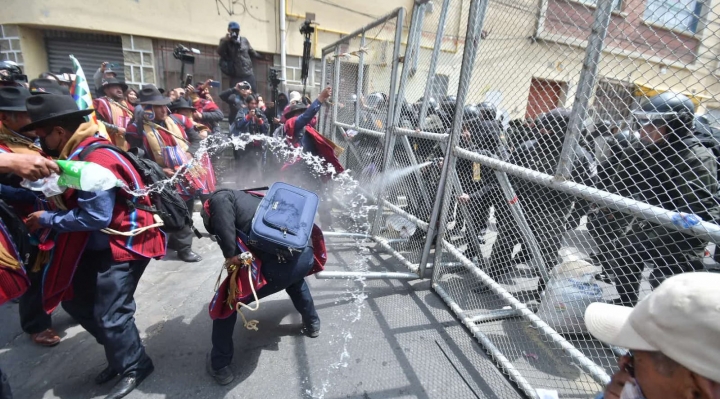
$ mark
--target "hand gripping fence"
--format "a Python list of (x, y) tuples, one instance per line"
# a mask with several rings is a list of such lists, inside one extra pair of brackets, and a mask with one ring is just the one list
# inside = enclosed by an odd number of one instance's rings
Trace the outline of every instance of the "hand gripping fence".
[(329, 233), (329, 237), (354, 236), (374, 241), (376, 250), (390, 254), (410, 272), (326, 273), (325, 278), (432, 278), (432, 287), (523, 395), (537, 398), (537, 389), (556, 390), (561, 398), (594, 397), (617, 369), (616, 358), (627, 349), (610, 347), (591, 337), (582, 318), (589, 303), (603, 301), (631, 307), (674, 273), (717, 271), (714, 249), (720, 239), (717, 158), (720, 154), (720, 73), (720, 5), (706, 0), (444, 0), (434, 2), (416, 1), (410, 12), (400, 8), (323, 49), (322, 83), (334, 86), (334, 99), (320, 113), (321, 132), (346, 149), (341, 160), (376, 208), (365, 233)]

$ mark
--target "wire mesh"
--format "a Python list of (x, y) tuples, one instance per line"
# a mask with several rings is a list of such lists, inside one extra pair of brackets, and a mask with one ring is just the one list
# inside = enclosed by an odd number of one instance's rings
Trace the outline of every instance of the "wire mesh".
[[(720, 50), (720, 5), (701, 0), (516, 0), (447, 1), (416, 5), (408, 30), (405, 50), (393, 125), (379, 128), (386, 135), (367, 159), (388, 159), (379, 196), (383, 209), (378, 236), (404, 264), (423, 270), (429, 248), (436, 243), (433, 273), (433, 286), (508, 375), (528, 396), (535, 396), (527, 387), (557, 390), (561, 397), (593, 397), (616, 369), (616, 356), (624, 350), (607, 346), (589, 336), (582, 317), (589, 303), (605, 301), (632, 307), (672, 274), (717, 270), (713, 252), (720, 237), (717, 170), (720, 142), (717, 68)], [(379, 67), (366, 52), (362, 93), (392, 93), (392, 79), (375, 79)], [(359, 126), (338, 112), (334, 124)], [(337, 93), (351, 93), (352, 82), (341, 80)], [(470, 72), (463, 72), (463, 60), (471, 60)], [(371, 191), (375, 180), (368, 178), (366, 187)], [(438, 239), (426, 233), (437, 227)], [(371, 165), (367, 160), (351, 170)]]

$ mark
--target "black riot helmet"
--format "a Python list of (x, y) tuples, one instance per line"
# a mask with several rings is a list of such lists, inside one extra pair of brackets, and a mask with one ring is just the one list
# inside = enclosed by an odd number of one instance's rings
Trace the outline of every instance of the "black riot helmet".
[(376, 92), (368, 95), (366, 102), (367, 106), (373, 109), (380, 109), (386, 106), (387, 101), (387, 97), (384, 93)]
[(570, 116), (570, 112), (568, 109), (560, 108), (556, 108), (537, 117), (535, 123), (538, 129), (545, 129), (549, 134), (557, 136), (564, 136), (567, 130)]
[(23, 74), (22, 70), (18, 64), (12, 61), (7, 60), (5, 61), (0, 61), (0, 84), (5, 85), (19, 85), (28, 82), (27, 76)]
[(463, 118), (463, 126), (473, 122), (480, 120), (481, 115), (480, 111), (476, 105), (469, 104), (464, 107)]
[(484, 102), (477, 104), (478, 111), (479, 109), (480, 118), (487, 121), (496, 120), (498, 112), (497, 108), (494, 104), (487, 102)]
[(446, 95), (441, 99), (440, 104), (440, 108), (442, 112), (447, 115), (454, 115), (455, 110), (457, 102), (457, 97), (453, 95)]
[(638, 130), (650, 124), (657, 126), (661, 126), (666, 125), (673, 132), (679, 136), (684, 136), (692, 132), (694, 123), (695, 104), (685, 95), (668, 91), (645, 99), (640, 104), (639, 110), (633, 112), (636, 124)]

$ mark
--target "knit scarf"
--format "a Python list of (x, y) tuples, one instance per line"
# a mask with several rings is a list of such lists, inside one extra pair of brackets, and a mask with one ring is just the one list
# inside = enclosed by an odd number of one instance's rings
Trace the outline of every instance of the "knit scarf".
[(184, 133), (171, 117), (167, 116), (164, 121), (165, 125), (164, 129), (160, 126), (154, 123), (144, 123), (143, 129), (150, 149), (156, 162), (162, 167), (178, 167), (187, 162), (188, 160), (185, 154), (189, 148)]
[[(113, 124), (123, 128), (129, 125), (132, 120), (134, 115), (132, 111), (125, 105), (124, 101), (118, 102), (108, 97), (106, 97), (107, 102), (109, 107)], [(124, 150), (129, 149), (124, 135), (120, 134), (111, 134), (112, 141), (115, 145)]]

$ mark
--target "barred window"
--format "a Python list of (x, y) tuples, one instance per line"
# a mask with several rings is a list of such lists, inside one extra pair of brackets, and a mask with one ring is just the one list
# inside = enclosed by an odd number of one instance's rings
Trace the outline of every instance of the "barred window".
[(660, 25), (669, 29), (692, 33), (696, 33), (704, 2), (696, 0), (648, 0), (644, 15), (644, 19), (650, 23)]

